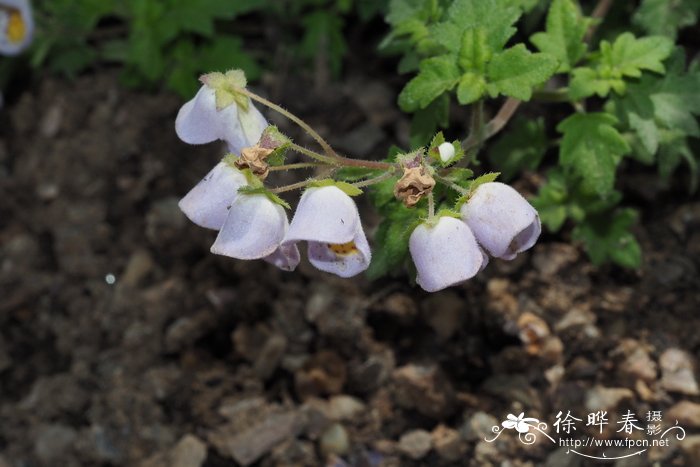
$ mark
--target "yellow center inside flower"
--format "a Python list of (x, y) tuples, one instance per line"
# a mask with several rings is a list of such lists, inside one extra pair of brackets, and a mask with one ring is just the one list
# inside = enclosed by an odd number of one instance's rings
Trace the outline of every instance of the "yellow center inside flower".
[(24, 21), (19, 11), (15, 10), (11, 10), (9, 13), (8, 23), (6, 33), (7, 38), (13, 43), (19, 43), (25, 38), (26, 34), (26, 26)]
[(342, 244), (328, 244), (329, 249), (339, 256), (346, 256), (354, 254), (358, 252), (356, 245), (352, 240), (350, 242)]

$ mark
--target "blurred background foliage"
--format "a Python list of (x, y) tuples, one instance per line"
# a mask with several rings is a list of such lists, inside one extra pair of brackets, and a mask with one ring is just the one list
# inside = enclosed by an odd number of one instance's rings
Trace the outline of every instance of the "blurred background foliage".
[(194, 78), (207, 71), (242, 67), (251, 81), (258, 79), (262, 69), (270, 68), (272, 58), (253, 46), (271, 25), (275, 27), (280, 47), (300, 61), (311, 64), (321, 55), (334, 75), (338, 76), (347, 46), (343, 30), (347, 18), (351, 16), (365, 21), (379, 16), (388, 3), (382, 0), (92, 0), (53, 0), (34, 3), (39, 32), (30, 53), (31, 66), (72, 77), (97, 65), (112, 64), (123, 66), (123, 81), (129, 86), (153, 89), (163, 86), (185, 97), (195, 93), (198, 84)]

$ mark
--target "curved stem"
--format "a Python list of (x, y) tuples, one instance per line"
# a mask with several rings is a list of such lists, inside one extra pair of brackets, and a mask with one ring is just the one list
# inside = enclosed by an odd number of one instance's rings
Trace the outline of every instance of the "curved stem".
[(320, 145), (328, 156), (335, 157), (336, 153), (325, 139), (318, 134), (314, 129), (300, 118), (276, 104), (244, 88), (236, 88), (236, 91), (249, 97), (249, 98), (262, 104), (286, 117), (296, 123)]
[(308, 149), (295, 143), (291, 143), (289, 147), (293, 150), (313, 159), (326, 164), (334, 165), (338, 165), (335, 157), (328, 156), (320, 154), (314, 151)]
[(393, 169), (382, 174), (372, 178), (365, 180), (353, 183), (354, 187), (360, 188), (373, 185), (381, 182), (395, 176)]
[(487, 123), (483, 127), (483, 132), (479, 134), (472, 133), (461, 143), (465, 152), (479, 146), (502, 130), (513, 116), (522, 102), (519, 100), (512, 98), (508, 98), (501, 107), (496, 115)]
[(612, 5), (614, 0), (599, 0), (592, 13), (591, 18), (595, 20), (589, 28), (584, 39), (585, 42), (590, 42), (594, 35), (598, 27), (602, 21), (606, 16)]
[(345, 167), (357, 167), (376, 170), (394, 170), (396, 164), (380, 161), (365, 160), (359, 159), (354, 159), (338, 155), (332, 157), (322, 155), (313, 151), (293, 143), (290, 146), (291, 149), (296, 151), (311, 158), (330, 165)]

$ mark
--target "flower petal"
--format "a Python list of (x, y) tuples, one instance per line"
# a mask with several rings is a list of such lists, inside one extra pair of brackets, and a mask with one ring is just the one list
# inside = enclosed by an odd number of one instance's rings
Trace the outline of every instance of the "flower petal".
[(255, 145), (258, 141), (263, 131), (269, 124), (251, 101), (248, 111), (241, 110), (235, 103), (220, 110), (216, 108), (215, 90), (204, 84), (193, 99), (184, 104), (178, 113), (176, 120), (176, 132), (179, 138), (189, 144), (205, 144), (217, 140), (226, 141), (230, 152), (239, 155), (243, 148)]
[(300, 200), (284, 242), (289, 243), (304, 241), (335, 244), (344, 244), (354, 240), (359, 229), (361, 229), (359, 214), (354, 201), (340, 189), (334, 186), (311, 188), (305, 191)]
[(34, 30), (34, 21), (30, 3), (28, 0), (4, 0), (0, 2), (0, 7), (5, 7), (0, 10), (0, 54), (10, 56), (19, 54), (27, 48), (32, 42)]
[(200, 226), (211, 229), (219, 230), (225, 222), (228, 216), (231, 204), (237, 195), (238, 189), (247, 184), (245, 176), (237, 169), (222, 161), (217, 164), (205, 177), (180, 200), (179, 207), (191, 221)]
[(296, 244), (288, 244), (286, 245), (282, 245), (270, 255), (264, 258), (265, 261), (285, 271), (294, 271), (300, 262), (300, 255), (299, 250)]
[(271, 255), (278, 249), (288, 227), (288, 222), (286, 214), (283, 208), (262, 194), (253, 195), (238, 195), (232, 204), (228, 216), (215, 241), (211, 248), (212, 253), (223, 255), (239, 259), (259, 259)]
[(452, 217), (441, 217), (435, 226), (424, 224), (419, 225), (412, 233), (409, 240), (409, 249), (418, 273), (416, 281), (423, 289), (429, 292), (434, 292), (467, 280), (471, 278), (478, 273), (483, 262), (483, 256), (471, 231), (465, 223)]
[(517, 422), (511, 420), (507, 420), (502, 422), (502, 426), (507, 429), (512, 429), (516, 427)]
[(371, 261), (371, 251), (362, 227), (358, 223), (358, 228), (353, 239), (349, 242), (342, 244), (338, 244), (314, 242), (308, 242), (308, 255), (310, 263), (320, 270), (327, 272), (332, 273), (344, 278), (348, 278), (356, 275), (364, 271), (368, 268)]
[(530, 427), (527, 423), (519, 422), (518, 422), (515, 427), (518, 432), (523, 434), (529, 432)]
[(491, 182), (479, 186), (469, 201), (462, 206), (461, 210), (462, 218), (472, 230), (478, 241), (492, 256), (509, 260), (514, 258), (519, 253), (532, 247), (541, 233), (541, 226), (538, 214), (534, 208), (515, 190), (510, 186), (497, 182)]

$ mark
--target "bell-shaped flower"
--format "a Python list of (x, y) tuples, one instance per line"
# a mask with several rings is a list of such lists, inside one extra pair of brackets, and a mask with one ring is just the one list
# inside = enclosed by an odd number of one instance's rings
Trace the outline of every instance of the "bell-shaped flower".
[(514, 259), (517, 254), (530, 248), (535, 244), (541, 232), (541, 225), (538, 213), (516, 190), (505, 184), (497, 182), (490, 182), (479, 186), (468, 201), (461, 208), (461, 217), (471, 229), (480, 245), (491, 255), (498, 258), (509, 260)]
[(16, 55), (20, 53), (28, 47), (32, 40), (34, 24), (31, 8), (29, 0), (0, 0), (0, 54), (5, 55)]
[(290, 245), (305, 240), (308, 244), (308, 257), (312, 265), (323, 271), (335, 274), (341, 277), (352, 277), (367, 269), (371, 260), (370, 248), (363, 230), (357, 208), (353, 200), (344, 192), (336, 186), (308, 188), (301, 198), (285, 239), (283, 245)]
[(481, 269), (484, 262), (484, 256), (473, 234), (467, 225), (460, 220), (453, 217), (445, 216), (440, 218), (435, 224), (424, 223), (415, 228), (409, 239), (409, 250), (417, 271), (416, 282), (425, 290), (429, 292), (435, 292), (467, 280), (475, 276)]
[(300, 254), (296, 244), (289, 244), (285, 245), (282, 245), (270, 255), (263, 258), (265, 261), (285, 271), (294, 271), (300, 262)]
[[(230, 206), (229, 214), (211, 248), (211, 252), (217, 254), (245, 260), (260, 259), (265, 258), (277, 252), (289, 226), (288, 219), (283, 207), (269, 199), (265, 194), (239, 194)], [(294, 261), (287, 260), (290, 265)], [(280, 252), (284, 256), (285, 252)]]
[(179, 207), (190, 220), (199, 226), (215, 230), (221, 229), (227, 219), (231, 205), (237, 196), (239, 188), (248, 184), (245, 175), (236, 168), (225, 161), (221, 161), (193, 188), (179, 201)]
[(252, 102), (248, 101), (247, 109), (242, 108), (237, 102), (231, 102), (224, 108), (217, 108), (216, 90), (205, 83), (193, 99), (184, 104), (178, 113), (176, 120), (176, 132), (179, 138), (188, 144), (205, 144), (217, 140), (222, 140), (227, 143), (229, 151), (239, 156), (243, 148), (254, 146), (260, 138), (268, 123)]

